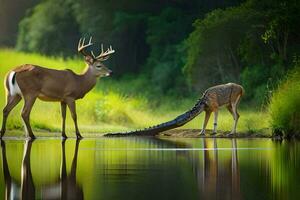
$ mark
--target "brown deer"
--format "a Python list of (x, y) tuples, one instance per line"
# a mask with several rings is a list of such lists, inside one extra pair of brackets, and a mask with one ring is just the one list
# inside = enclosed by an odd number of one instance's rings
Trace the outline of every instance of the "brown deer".
[(111, 46), (104, 53), (103, 49), (103, 45), (101, 45), (101, 53), (96, 57), (93, 52), (87, 53), (86, 48), (93, 45), (91, 37), (87, 45), (85, 43), (85, 39), (80, 39), (78, 45), (78, 52), (83, 54), (87, 66), (83, 73), (79, 75), (68, 69), (66, 70), (57, 70), (45, 68), (35, 65), (29, 64), (25, 64), (16, 68), (8, 73), (5, 80), (5, 86), (7, 93), (7, 103), (3, 110), (3, 119), (0, 138), (4, 135), (6, 128), (6, 124), (7, 118), (10, 112), (20, 101), (23, 98), (25, 102), (23, 107), (21, 116), (25, 124), (25, 130), (31, 139), (35, 138), (35, 137), (31, 128), (29, 119), (31, 110), (37, 98), (44, 101), (56, 101), (61, 102), (62, 124), (62, 137), (67, 138), (65, 131), (66, 105), (68, 106), (75, 125), (76, 135), (78, 139), (82, 137), (78, 128), (75, 101), (84, 97), (96, 84), (98, 77), (105, 77), (111, 75), (112, 71), (105, 66), (102, 62), (108, 59), (110, 55), (115, 52)]

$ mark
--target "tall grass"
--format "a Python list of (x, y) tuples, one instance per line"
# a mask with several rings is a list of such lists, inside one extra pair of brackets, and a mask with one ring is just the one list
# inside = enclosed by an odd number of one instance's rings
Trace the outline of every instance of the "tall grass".
[(294, 136), (300, 136), (300, 65), (298, 64), (287, 76), (287, 78), (282, 82), (278, 88), (274, 93), (271, 99), (269, 107), (269, 111), (271, 118), (271, 124), (273, 131), (273, 135), (279, 135), (287, 137)]
[[(147, 93), (147, 89), (141, 87), (143, 80), (142, 76), (136, 78), (116, 80), (112, 77), (100, 79), (95, 88), (82, 99), (77, 101), (77, 110), (80, 130), (85, 133), (97, 133), (121, 131), (125, 131), (157, 124), (172, 119), (193, 106), (198, 97), (193, 97), (184, 99), (165, 96), (154, 98), (149, 98), (149, 95), (144, 95)], [(48, 57), (37, 54), (29, 54), (15, 51), (8, 49), (0, 49), (0, 81), (4, 81), (5, 74), (14, 67), (25, 63), (35, 64), (49, 68), (61, 69), (70, 68), (78, 74), (84, 69), (85, 65), (82, 59), (77, 58), (64, 60), (62, 58)], [(31, 115), (31, 124), (35, 130), (46, 130), (59, 132), (61, 126), (60, 103), (43, 102), (38, 100), (34, 106)], [(267, 114), (253, 110), (243, 109), (241, 112), (241, 116), (238, 127), (238, 131), (243, 132), (260, 132), (266, 130), (268, 126)], [(8, 129), (22, 129), (23, 125), (19, 114), (23, 103), (20, 103), (12, 112), (8, 120)], [(219, 121), (219, 129), (231, 131), (233, 121), (232, 116), (225, 110), (221, 110)], [(201, 127), (204, 115), (201, 115), (182, 128), (195, 128), (199, 129)], [(3, 108), (5, 104), (5, 92), (3, 87), (0, 87), (0, 107)], [(67, 120), (67, 131), (69, 134), (74, 131), (73, 127), (73, 123), (68, 113)], [(212, 120), (208, 127), (212, 129)], [(0, 118), (2, 122), (2, 114)]]

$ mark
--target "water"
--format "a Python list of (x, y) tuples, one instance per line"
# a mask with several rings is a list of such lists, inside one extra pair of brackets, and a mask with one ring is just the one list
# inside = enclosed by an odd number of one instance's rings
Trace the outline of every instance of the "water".
[(300, 142), (292, 141), (274, 142), (269, 139), (206, 139), (202, 138), (192, 139), (163, 139), (130, 137), (132, 138), (112, 138), (86, 139), (79, 141), (70, 138), (64, 142), (58, 139), (39, 139), (32, 142), (20, 140), (6, 140), (1, 142), (0, 181), (0, 199), (5, 199), (5, 196), (14, 199), (115, 199), (176, 199), (300, 199)]

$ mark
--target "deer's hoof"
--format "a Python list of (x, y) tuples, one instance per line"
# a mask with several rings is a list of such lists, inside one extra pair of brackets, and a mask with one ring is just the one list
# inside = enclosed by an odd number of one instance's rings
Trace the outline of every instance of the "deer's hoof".
[(67, 139), (68, 138), (64, 131), (63, 131), (61, 136), (63, 139)]
[(236, 133), (234, 132), (229, 132), (231, 133), (227, 134), (228, 137), (232, 137), (235, 136)]
[(30, 135), (28, 139), (31, 140), (35, 140), (36, 138), (33, 134), (31, 137)]

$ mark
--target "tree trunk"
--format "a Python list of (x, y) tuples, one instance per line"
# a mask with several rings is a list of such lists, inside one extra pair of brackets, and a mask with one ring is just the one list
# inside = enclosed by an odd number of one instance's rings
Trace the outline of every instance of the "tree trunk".
[(235, 68), (234, 72), (235, 70), (235, 75), (237, 75), (237, 77), (240, 73), (240, 66), (239, 61), (236, 56), (231, 46), (229, 46), (229, 50), (231, 58), (235, 67), (234, 70)]
[(224, 70), (220, 60), (220, 56), (218, 54), (216, 61), (217, 66), (218, 68), (218, 72), (220, 75), (222, 83), (226, 82), (225, 81)]

